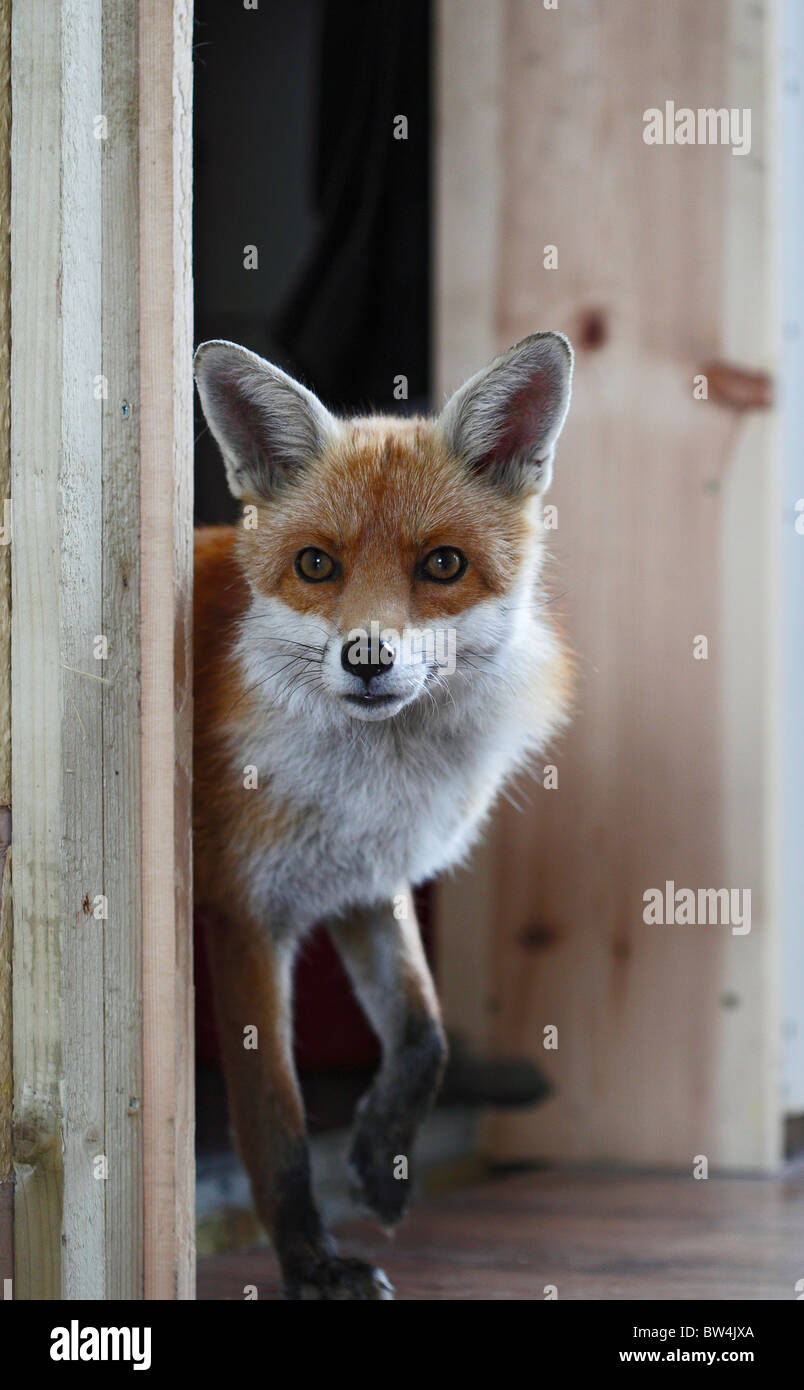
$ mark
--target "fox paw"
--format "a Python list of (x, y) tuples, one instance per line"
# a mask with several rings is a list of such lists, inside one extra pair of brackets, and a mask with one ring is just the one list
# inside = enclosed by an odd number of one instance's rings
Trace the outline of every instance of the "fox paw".
[(377, 1218), (382, 1227), (391, 1227), (397, 1224), (403, 1216), (410, 1189), (409, 1177), (395, 1176), (400, 1155), (378, 1141), (372, 1133), (359, 1129), (355, 1135), (348, 1159), (348, 1165), (353, 1181), (354, 1194)]
[(285, 1298), (291, 1300), (394, 1300), (394, 1289), (384, 1272), (357, 1258), (323, 1255), (312, 1257), (296, 1266), (285, 1278), (283, 1288)]

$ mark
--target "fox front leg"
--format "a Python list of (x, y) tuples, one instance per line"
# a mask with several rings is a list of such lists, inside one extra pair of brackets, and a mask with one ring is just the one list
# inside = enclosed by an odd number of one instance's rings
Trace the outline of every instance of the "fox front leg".
[(388, 904), (356, 909), (344, 918), (328, 923), (328, 928), (342, 958), (362, 1006), (382, 1045), (382, 1063), (376, 1078), (359, 1104), (349, 1162), (364, 1200), (385, 1227), (396, 1223), (402, 1216), (411, 1185), (412, 1150), (419, 1125), (435, 1098), (446, 1061), (446, 1046), (435, 989), (426, 961), (409, 893)]
[(216, 1008), (231, 1114), (239, 1150), (248, 1173), (258, 1214), (274, 1244), (281, 1267), (285, 1297), (292, 1299), (353, 1300), (384, 1300), (393, 1298), (393, 1289), (383, 1272), (360, 1260), (338, 1256), (334, 1242), (324, 1227), (314, 1201), (304, 1115), (292, 1056), (292, 950), (272, 944), (256, 925), (245, 918), (221, 920), (208, 921), (208, 935)]

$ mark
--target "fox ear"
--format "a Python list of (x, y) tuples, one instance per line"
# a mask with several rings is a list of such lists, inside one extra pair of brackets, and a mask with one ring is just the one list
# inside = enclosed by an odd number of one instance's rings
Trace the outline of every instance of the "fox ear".
[(512, 347), (460, 387), (446, 404), (438, 423), (448, 446), (476, 472), (512, 492), (544, 492), (551, 483), (554, 447), (563, 425), (570, 403), (573, 357), (570, 341), (557, 332), (536, 333)]
[(199, 345), (194, 358), (195, 377), (205, 417), (222, 453), (231, 492), (238, 498), (246, 494), (270, 496), (322, 453), (328, 439), (337, 432), (337, 423), (315, 395), (281, 370), (241, 346), (222, 340), (212, 340)]

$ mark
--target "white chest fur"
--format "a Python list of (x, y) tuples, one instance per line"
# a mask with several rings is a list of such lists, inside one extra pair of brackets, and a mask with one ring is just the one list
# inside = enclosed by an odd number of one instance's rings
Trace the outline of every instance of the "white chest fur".
[(264, 797), (290, 814), (294, 829), (251, 859), (248, 874), (250, 910), (270, 923), (273, 930), (296, 932), (356, 904), (390, 899), (404, 883), (420, 883), (460, 860), (469, 849), (488, 808), (506, 775), (550, 730), (544, 713), (522, 701), (507, 689), (494, 691), (469, 689), (465, 696), (405, 711), (393, 721), (344, 729), (314, 729), (301, 720), (272, 721), (254, 758), (260, 785), (244, 796)]

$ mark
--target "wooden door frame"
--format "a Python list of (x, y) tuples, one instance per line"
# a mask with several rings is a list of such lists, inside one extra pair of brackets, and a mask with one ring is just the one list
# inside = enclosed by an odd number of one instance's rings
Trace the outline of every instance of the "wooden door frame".
[[(192, 312), (191, 273), (191, 0), (43, 0), (13, 5), (11, 21), (11, 354), (10, 493), (13, 510), (11, 688), (14, 915), (13, 950), (13, 1151), (15, 1174), (15, 1298), (185, 1298), (194, 1296), (194, 1190), (191, 864)], [(9, 325), (0, 321), (0, 350)]]

